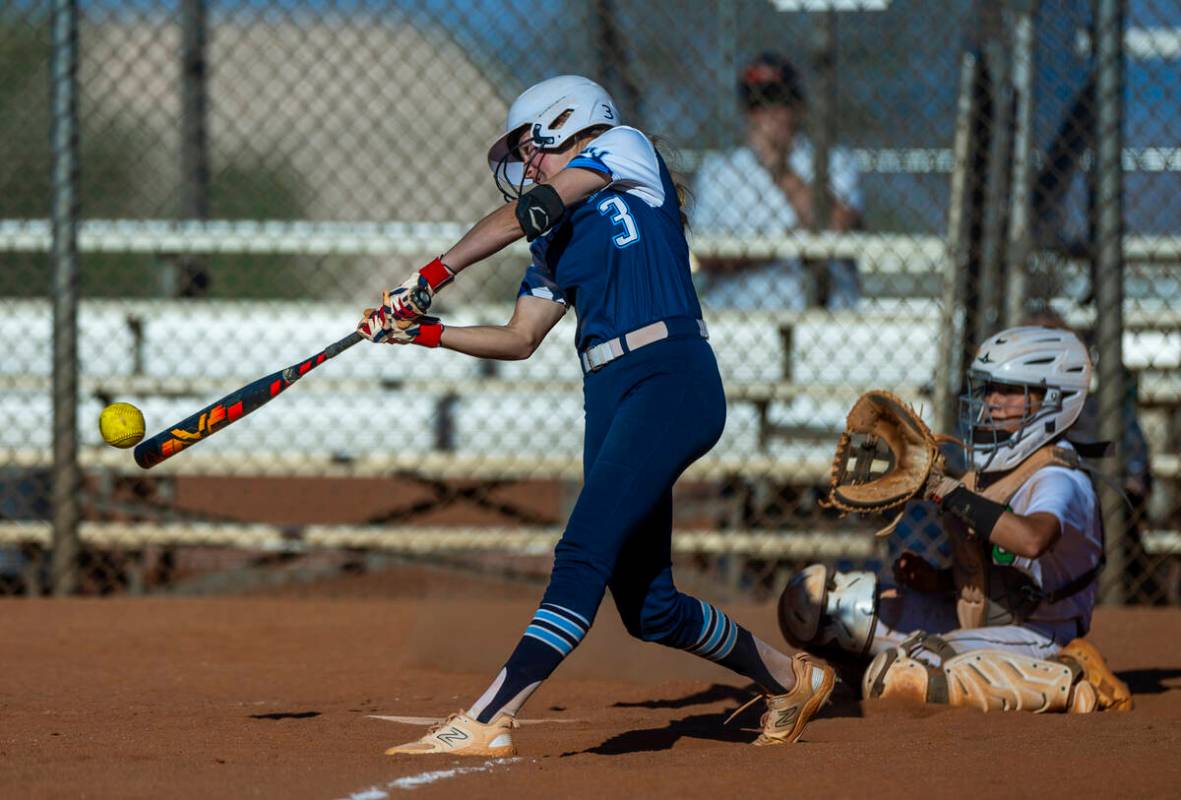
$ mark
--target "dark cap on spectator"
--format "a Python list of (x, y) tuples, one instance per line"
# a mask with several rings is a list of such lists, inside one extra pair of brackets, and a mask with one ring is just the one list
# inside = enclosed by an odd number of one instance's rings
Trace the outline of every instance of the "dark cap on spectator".
[(761, 54), (743, 69), (739, 83), (740, 96), (745, 107), (750, 108), (779, 105), (800, 105), (806, 100), (798, 72), (792, 63), (775, 53), (766, 52)]

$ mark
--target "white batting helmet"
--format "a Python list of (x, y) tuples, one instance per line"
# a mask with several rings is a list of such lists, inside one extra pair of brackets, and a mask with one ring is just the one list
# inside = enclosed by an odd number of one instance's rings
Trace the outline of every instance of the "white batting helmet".
[[(961, 418), (973, 467), (980, 472), (1004, 471), (1014, 468), (1040, 447), (1062, 435), (1079, 417), (1090, 385), (1092, 365), (1086, 348), (1077, 336), (1068, 330), (1042, 327), (1017, 327), (999, 332), (982, 343), (968, 371), (968, 393), (961, 398)], [(1004, 431), (991, 422), (991, 408), (985, 403), (989, 383), (1026, 387), (1026, 410), (1016, 431)], [(1030, 413), (1029, 390), (1044, 391), (1041, 407)]]
[(525, 167), (518, 152), (518, 141), (528, 132), (534, 145), (540, 150), (556, 150), (577, 133), (597, 125), (614, 126), (620, 124), (618, 111), (613, 100), (604, 88), (587, 78), (574, 75), (563, 75), (540, 82), (530, 87), (515, 100), (508, 111), (504, 132), (493, 144), (488, 152), (489, 165), (500, 189), (508, 197), (519, 195), (525, 183)]

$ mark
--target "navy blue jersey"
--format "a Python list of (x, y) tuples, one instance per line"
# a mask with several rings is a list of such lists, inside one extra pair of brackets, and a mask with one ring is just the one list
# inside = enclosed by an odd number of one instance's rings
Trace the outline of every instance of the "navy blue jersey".
[(576, 346), (580, 351), (657, 321), (677, 317), (701, 318), (701, 310), (691, 278), (688, 247), (680, 218), (680, 202), (666, 166), (649, 139), (637, 129), (621, 126), (606, 131), (569, 162), (569, 166), (594, 170), (612, 178), (608, 186), (567, 209), (558, 224), (531, 245), (532, 260), (518, 294), (536, 296), (574, 307), (578, 318)]

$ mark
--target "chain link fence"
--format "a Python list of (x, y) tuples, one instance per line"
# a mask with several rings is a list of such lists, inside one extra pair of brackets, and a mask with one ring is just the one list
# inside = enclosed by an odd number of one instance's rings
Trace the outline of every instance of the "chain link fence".
[[(235, 388), (317, 352), (349, 331), (364, 305), (451, 244), (474, 221), (500, 203), (484, 157), (513, 98), (533, 82), (559, 73), (585, 73), (611, 90), (627, 122), (653, 134), (686, 192), (695, 275), (730, 401), (725, 437), (678, 485), (675, 550), (738, 589), (774, 592), (788, 569), (816, 559), (887, 567), (902, 546), (940, 555), (943, 535), (918, 505), (887, 546), (873, 541), (874, 520), (838, 519), (819, 507), (837, 434), (856, 395), (886, 387), (917, 404), (936, 429), (954, 433), (956, 398), (974, 345), (1000, 328), (1032, 320), (1077, 329), (1097, 356), (1097, 385), (1085, 424), (1120, 445), (1102, 487), (1109, 545), (1103, 595), (1112, 602), (1179, 602), (1181, 511), (1177, 496), (1181, 401), (1181, 113), (1171, 101), (1181, 85), (1181, 11), (1164, 0), (953, 2), (931, 7), (912, 0), (516, 3), (445, 0), (14, 0), (0, 9), (0, 444), (0, 592), (219, 590), (277, 576), (365, 568), (392, 554), (504, 564), (510, 556), (545, 561), (577, 491), (581, 472), (582, 380), (567, 318), (528, 362), (485, 363), (444, 351), (356, 347), (229, 432), (146, 473), (98, 438), (96, 415), (115, 399), (142, 407), (152, 434)], [(506, 321), (527, 259), (522, 244), (467, 272), (439, 298), (438, 313), (453, 325)], [(752, 97), (771, 75), (782, 97)], [(420, 380), (396, 381), (410, 363)]]

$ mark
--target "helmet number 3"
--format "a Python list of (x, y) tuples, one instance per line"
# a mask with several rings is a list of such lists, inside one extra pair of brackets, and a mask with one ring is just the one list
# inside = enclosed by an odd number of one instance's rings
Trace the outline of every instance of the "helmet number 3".
[(600, 202), (597, 207), (601, 215), (611, 214), (610, 221), (614, 224), (621, 227), (621, 231), (611, 239), (617, 248), (624, 248), (640, 240), (639, 232), (629, 208), (623, 199), (617, 195), (613, 195)]

